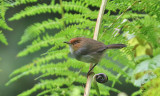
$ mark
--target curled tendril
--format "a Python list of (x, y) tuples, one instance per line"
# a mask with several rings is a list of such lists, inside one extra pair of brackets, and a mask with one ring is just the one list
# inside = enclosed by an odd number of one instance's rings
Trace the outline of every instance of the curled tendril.
[(93, 77), (96, 81), (100, 83), (104, 83), (108, 81), (108, 76), (103, 73), (98, 73), (100, 74), (95, 74)]

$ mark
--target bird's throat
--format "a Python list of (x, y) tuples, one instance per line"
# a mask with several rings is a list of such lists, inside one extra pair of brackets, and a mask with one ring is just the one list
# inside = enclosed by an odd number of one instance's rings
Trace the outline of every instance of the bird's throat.
[(70, 45), (70, 51), (72, 55), (74, 51), (74, 50)]

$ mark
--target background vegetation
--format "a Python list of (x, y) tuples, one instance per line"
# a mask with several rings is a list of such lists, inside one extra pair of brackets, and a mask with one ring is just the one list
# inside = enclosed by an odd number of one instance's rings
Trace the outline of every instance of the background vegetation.
[[(89, 64), (77, 61), (69, 56), (69, 49), (67, 45), (62, 42), (67, 41), (74, 37), (81, 36), (92, 38), (100, 4), (101, 4), (101, 0), (28, 0), (0, 0), (0, 6), (1, 13), (0, 20), (0, 29), (1, 52), (2, 62), (0, 75), (7, 76), (10, 72), (10, 80), (2, 79), (1, 90), (7, 90), (11, 89), (11, 91), (3, 91), (0, 94), (9, 96), (12, 90), (15, 95), (19, 94), (19, 96), (40, 96), (52, 94), (54, 96), (66, 96), (70, 95), (75, 96), (79, 96), (83, 93), (86, 80), (86, 74), (89, 68)], [(109, 78), (109, 82), (105, 84), (98, 84), (100, 89), (101, 95), (105, 96), (110, 94), (115, 95), (123, 91), (129, 95), (155, 96), (158, 92), (159, 86), (159, 70), (160, 62), (159, 64), (160, 52), (160, 24), (159, 20), (160, 14), (159, 7), (160, 9), (160, 0), (109, 0), (105, 12), (98, 40), (106, 44), (121, 43), (127, 44), (129, 46), (121, 50), (107, 50), (107, 55), (103, 58), (98, 66), (94, 69), (95, 73), (105, 73)], [(96, 91), (93, 87), (91, 90), (91, 96), (96, 95)], [(9, 43), (14, 45), (3, 46), (8, 44), (5, 35), (8, 36)], [(131, 89), (125, 88), (123, 87), (132, 86)], [(13, 65), (13, 68), (7, 67)], [(133, 86), (137, 87), (136, 91)], [(14, 44), (18, 41), (18, 45)], [(8, 32), (9, 29), (9, 34), (3, 32)], [(4, 83), (9, 86), (4, 86)], [(18, 83), (20, 86), (16, 87)], [(9, 24), (12, 28), (8, 27)], [(4, 53), (8, 51), (8, 54)]]

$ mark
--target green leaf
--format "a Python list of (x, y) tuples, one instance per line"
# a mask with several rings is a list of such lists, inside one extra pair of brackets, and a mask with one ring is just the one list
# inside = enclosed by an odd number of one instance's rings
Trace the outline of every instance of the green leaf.
[(139, 63), (133, 71), (131, 80), (135, 86), (139, 86), (139, 87), (143, 84), (144, 84), (152, 79), (158, 77), (151, 71), (157, 68), (158, 67), (160, 67), (160, 58), (159, 60), (160, 56), (160, 55), (159, 55), (155, 56), (155, 57), (151, 59), (145, 60)]

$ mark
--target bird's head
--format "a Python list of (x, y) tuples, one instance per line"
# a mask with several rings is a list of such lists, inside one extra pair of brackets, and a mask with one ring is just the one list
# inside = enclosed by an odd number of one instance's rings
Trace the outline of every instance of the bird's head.
[(69, 45), (71, 47), (69, 48), (73, 48), (70, 50), (76, 51), (80, 48), (82, 47), (84, 42), (83, 43), (84, 40), (83, 39), (85, 38), (81, 37), (75, 37), (77, 38), (73, 38), (68, 42), (63, 42)]

